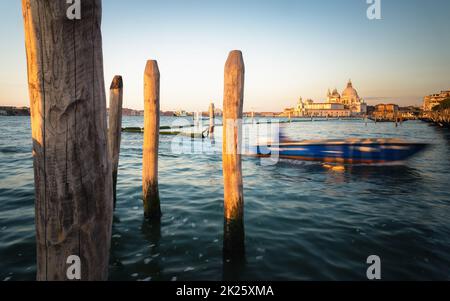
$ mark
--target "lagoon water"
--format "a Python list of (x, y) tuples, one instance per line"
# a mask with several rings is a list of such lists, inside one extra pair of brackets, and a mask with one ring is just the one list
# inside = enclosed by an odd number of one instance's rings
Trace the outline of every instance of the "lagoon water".
[[(160, 190), (163, 215), (161, 225), (151, 225), (144, 220), (141, 197), (142, 134), (123, 133), (118, 182), (118, 201), (114, 219), (110, 271), (110, 280), (220, 280), (229, 278), (247, 280), (366, 280), (367, 256), (378, 255), (382, 263), (382, 279), (387, 280), (450, 280), (450, 132), (416, 121), (408, 122), (397, 128), (393, 124), (369, 123), (366, 127), (363, 121), (324, 121), (286, 124), (285, 134), (297, 139), (367, 137), (396, 137), (431, 143), (432, 147), (402, 165), (388, 166), (349, 165), (342, 169), (334, 169), (320, 163), (283, 161), (274, 166), (264, 166), (259, 159), (246, 157), (243, 162), (245, 205), (246, 253), (245, 263), (223, 262), (222, 253), (223, 219), (223, 190), (220, 152), (214, 152), (209, 140), (195, 140), (192, 153), (172, 152), (172, 136), (161, 136), (160, 165)], [(35, 280), (34, 191), (31, 146), (30, 120), (26, 117), (0, 117), (0, 280)], [(124, 117), (124, 126), (143, 126), (143, 117)], [(220, 128), (218, 128), (215, 148), (220, 149)], [(169, 125), (175, 118), (163, 118), (162, 125)]]

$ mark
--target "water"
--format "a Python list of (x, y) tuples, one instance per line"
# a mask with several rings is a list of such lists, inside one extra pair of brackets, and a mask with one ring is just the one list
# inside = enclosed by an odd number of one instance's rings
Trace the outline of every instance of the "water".
[[(366, 127), (362, 121), (330, 121), (295, 123), (286, 126), (287, 135), (297, 138), (399, 137), (432, 143), (433, 147), (402, 165), (392, 166), (346, 166), (344, 170), (331, 168), (320, 163), (282, 161), (277, 166), (262, 166), (258, 159), (245, 158), (243, 164), (245, 192), (246, 259), (243, 265), (232, 266), (235, 278), (245, 280), (365, 280), (367, 267), (366, 260), (369, 255), (379, 255), (382, 261), (382, 277), (386, 280), (450, 280), (450, 190), (448, 186), (450, 182), (450, 132), (419, 122), (408, 122), (397, 128), (392, 124), (370, 124)], [(222, 258), (223, 214), (223, 191), (220, 154), (208, 153), (176, 154), (170, 153), (172, 137), (161, 137), (160, 172), (160, 188), (163, 216), (160, 227), (144, 222), (141, 198), (141, 157), (142, 135), (123, 133), (118, 184), (118, 200), (113, 229), (110, 274), (111, 280), (221, 280), (228, 277)], [(0, 280), (35, 280), (34, 192), (29, 117), (0, 117), (0, 134)], [(142, 126), (142, 117), (124, 117), (124, 126)], [(208, 140), (203, 142), (197, 140), (195, 145), (211, 150)], [(217, 129), (216, 148), (220, 148), (220, 129)], [(173, 120), (164, 117), (162, 124), (168, 124)]]

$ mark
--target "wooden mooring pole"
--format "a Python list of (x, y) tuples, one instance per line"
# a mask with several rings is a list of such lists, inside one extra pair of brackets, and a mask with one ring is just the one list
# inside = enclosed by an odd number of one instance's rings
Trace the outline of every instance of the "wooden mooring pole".
[(115, 76), (111, 84), (110, 89), (109, 117), (109, 135), (108, 139), (109, 143), (109, 152), (112, 171), (113, 190), (114, 204), (114, 209), (116, 206), (116, 202), (117, 198), (116, 191), (118, 170), (120, 153), (121, 138), (122, 126), (122, 116), (123, 94), (123, 81), (121, 76)]
[(158, 181), (158, 162), (159, 140), (160, 116), (160, 74), (157, 62), (153, 60), (149, 60), (146, 65), (144, 79), (144, 133), (143, 156), (143, 191), (144, 213), (147, 218), (152, 219), (159, 219), (161, 215)]
[(211, 138), (214, 134), (215, 124), (215, 107), (214, 103), (211, 103), (209, 109), (209, 123), (210, 121), (209, 128), (209, 134)]
[[(107, 146), (106, 96), (104, 83), (101, 26), (102, 5), (100, 0), (82, 0), (82, 20), (69, 20), (66, 13), (68, 8), (66, 1), (22, 0), (26, 46), (31, 115), (35, 180), (36, 230), (37, 254), (37, 279), (43, 281), (84, 280), (107, 280), (113, 209), (112, 182)], [(68, 269), (72, 264), (76, 264), (72, 272)]]
[(240, 258), (245, 254), (244, 213), (244, 205), (242, 171), (241, 154), (242, 124), (244, 93), (244, 87), (245, 67), (241, 51), (231, 51), (225, 66), (223, 117), (224, 122), (223, 129), (223, 154), (224, 202), (224, 258)]

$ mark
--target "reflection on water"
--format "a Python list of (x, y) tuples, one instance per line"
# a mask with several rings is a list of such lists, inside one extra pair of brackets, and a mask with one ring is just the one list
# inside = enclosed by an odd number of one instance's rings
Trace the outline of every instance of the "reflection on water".
[[(220, 153), (171, 154), (171, 137), (162, 136), (159, 166), (161, 203), (163, 216), (159, 224), (148, 223), (144, 218), (142, 206), (142, 134), (123, 133), (118, 183), (118, 197), (113, 229), (110, 274), (111, 280), (220, 280), (224, 279), (261, 280), (365, 280), (367, 256), (375, 254), (382, 259), (382, 275), (384, 280), (449, 280), (450, 260), (450, 200), (449, 179), (450, 135), (448, 131), (419, 122), (408, 122), (397, 128), (392, 124), (374, 124), (355, 121), (331, 121), (293, 123), (286, 126), (286, 133), (294, 139), (307, 139), (369, 137), (401, 138), (431, 143), (433, 147), (402, 165), (391, 166), (339, 165), (283, 160), (274, 166), (266, 166), (255, 158), (244, 158), (243, 163), (245, 208), (245, 256), (227, 256), (223, 251), (227, 244), (223, 218), (223, 189)], [(0, 118), (0, 254), (0, 280), (31, 280), (35, 279), (34, 196), (29, 118)], [(142, 117), (124, 117), (124, 126), (142, 126)], [(221, 127), (215, 129), (215, 148), (221, 150)], [(194, 141), (199, 145), (210, 144), (209, 139)], [(160, 124), (170, 124), (172, 120), (164, 118)]]
[[(149, 246), (149, 250), (148, 255), (152, 258), (157, 258), (161, 252), (160, 248), (161, 234), (161, 225), (160, 221), (144, 219), (141, 230), (142, 234)], [(163, 268), (158, 261), (148, 263), (149, 267), (148, 273), (152, 275), (161, 275)], [(150, 258), (144, 261), (144, 263), (149, 262)]]
[(245, 236), (244, 223), (242, 220), (236, 221), (238, 220), (232, 220), (224, 219), (224, 230), (223, 251), (224, 255), (223, 256), (225, 260), (241, 259), (241, 258), (245, 257)]
[(223, 280), (238, 280), (241, 273), (244, 270), (246, 258), (245, 257), (245, 237), (244, 222), (241, 220), (238, 221), (234, 220), (229, 220), (225, 219), (224, 222), (223, 254)]
[(359, 181), (364, 182), (378, 180), (387, 181), (391, 186), (409, 184), (421, 181), (421, 175), (419, 171), (409, 166), (407, 162), (400, 164), (391, 165), (387, 164), (376, 164), (372, 165), (360, 164), (345, 164), (331, 163), (309, 162), (302, 161), (281, 159), (275, 168), (270, 169), (274, 178), (282, 181), (294, 180), (291, 175), (297, 174), (303, 178), (309, 174), (322, 173), (326, 180), (330, 184), (344, 183), (352, 181)]
[(230, 258), (226, 259), (225, 255), (224, 257), (223, 264), (223, 275), (221, 280), (226, 281), (236, 281), (243, 280), (242, 276), (244, 273), (246, 267), (246, 263), (245, 254), (242, 254), (242, 255), (238, 257)]

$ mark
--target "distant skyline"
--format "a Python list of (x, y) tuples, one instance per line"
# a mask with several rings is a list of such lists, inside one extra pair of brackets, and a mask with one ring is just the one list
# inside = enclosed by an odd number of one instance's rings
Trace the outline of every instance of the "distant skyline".
[[(119, 74), (124, 77), (124, 107), (140, 110), (143, 106), (143, 74), (147, 58), (158, 60), (161, 76), (161, 110), (206, 111), (212, 100), (221, 109), (223, 92), (223, 69), (229, 50), (242, 49), (246, 66), (246, 73), (244, 111), (281, 111), (285, 108), (294, 106), (300, 97), (317, 101), (325, 101), (328, 88), (342, 92), (350, 78), (361, 97), (369, 103), (392, 102), (402, 105), (419, 105), (425, 95), (450, 89), (450, 17), (450, 0), (382, 0), (382, 20), (369, 20), (366, 15), (368, 5), (365, 0), (317, 0), (313, 1), (289, 0), (170, 0), (160, 1), (138, 0), (129, 1), (105, 0), (103, 4), (103, 21), (102, 25), (105, 77), (105, 86), (108, 87), (114, 75)], [(29, 106), (21, 0), (3, 0), (0, 12), (0, 32), (4, 42), (0, 44), (0, 105)]]

